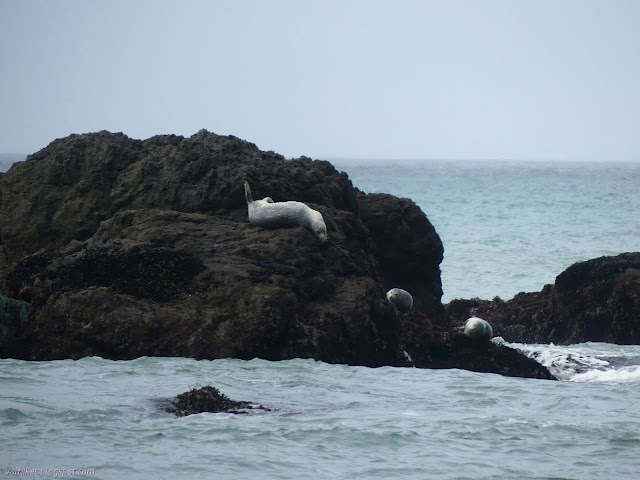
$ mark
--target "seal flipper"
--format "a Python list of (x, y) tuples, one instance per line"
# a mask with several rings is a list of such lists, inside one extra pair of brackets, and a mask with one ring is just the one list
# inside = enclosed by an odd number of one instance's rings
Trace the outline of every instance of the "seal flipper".
[(253, 201), (251, 192), (249, 184), (247, 180), (245, 180), (244, 183), (245, 197), (248, 205), (249, 204), (253, 202)]

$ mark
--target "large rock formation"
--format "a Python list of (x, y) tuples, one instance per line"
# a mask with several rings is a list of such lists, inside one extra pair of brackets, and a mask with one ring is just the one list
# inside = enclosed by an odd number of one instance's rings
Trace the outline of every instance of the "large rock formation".
[(389, 194), (369, 194), (360, 196), (360, 215), (372, 235), (371, 248), (379, 263), (384, 289), (388, 290), (395, 287), (402, 288), (412, 293), (414, 298), (414, 308), (437, 318), (442, 317), (443, 309), (440, 301), (442, 294), (439, 265), (443, 258), (443, 247), (439, 237), (432, 225), (424, 222), (425, 215), (414, 202), (408, 199), (399, 199)]
[[(0, 355), (31, 359), (74, 358), (89, 355), (126, 359), (144, 355), (281, 359), (303, 357), (360, 365), (406, 365), (404, 350), (420, 352), (411, 335), (405, 335), (402, 315), (385, 298), (385, 290), (392, 286), (408, 288), (416, 300), (411, 329), (430, 329), (443, 314), (439, 266), (444, 248), (428, 219), (412, 201), (387, 195), (365, 195), (329, 163), (302, 158), (288, 161), (273, 152), (263, 152), (247, 142), (202, 131), (191, 137), (159, 136), (142, 141), (106, 132), (66, 137), (12, 167), (0, 180), (0, 285), (3, 295), (29, 304), (28, 316), (0, 338)], [(275, 201), (294, 200), (306, 202), (324, 215), (330, 242), (321, 245), (313, 233), (301, 227), (266, 230), (248, 224), (243, 180), (249, 179), (255, 199), (270, 195)], [(437, 367), (467, 365), (453, 358), (456, 349), (447, 350), (438, 357)], [(492, 357), (477, 369), (505, 373), (504, 358)], [(431, 366), (430, 356), (417, 354), (417, 366)], [(492, 346), (466, 352), (467, 356), (483, 356)], [(530, 376), (530, 370), (510, 373)]]
[(506, 340), (512, 342), (570, 344), (590, 341), (623, 344), (640, 344), (640, 253), (627, 253), (612, 257), (602, 257), (574, 264), (558, 276), (554, 284), (545, 286), (540, 292), (518, 294), (513, 299), (506, 302), (496, 299), (492, 301), (474, 300), (454, 300), (446, 307), (453, 324), (459, 324), (472, 313), (484, 318), (492, 324), (495, 336), (501, 336)]
[[(300, 357), (311, 357), (334, 362), (377, 365), (398, 362), (397, 318), (375, 279), (375, 270), (366, 255), (351, 253), (340, 246), (344, 237), (341, 225), (349, 226), (349, 214), (335, 212), (331, 224), (332, 244), (323, 249), (312, 233), (302, 228), (267, 230), (229, 219), (207, 215), (163, 210), (142, 209), (119, 212), (103, 223), (91, 239), (56, 253), (47, 252), (28, 257), (7, 273), (5, 282), (7, 295), (31, 300), (38, 307), (29, 320), (30, 331), (56, 333), (50, 342), (36, 341), (34, 356), (40, 358), (93, 354), (114, 358), (132, 358), (143, 355), (282, 359)], [(359, 232), (349, 232), (352, 242)]]
[(188, 139), (173, 135), (155, 137), (142, 141), (103, 131), (95, 134), (73, 135), (55, 141), (23, 162), (15, 163), (8, 173), (0, 177), (0, 219), (1, 231), (0, 271), (22, 258), (43, 248), (52, 249), (64, 247), (72, 240), (84, 241), (91, 237), (102, 221), (123, 210), (145, 208), (246, 218), (246, 204), (242, 193), (244, 180), (249, 179), (256, 199), (268, 195), (275, 200), (298, 200), (356, 213), (358, 208), (357, 194), (346, 174), (337, 172), (328, 162), (314, 162), (306, 158), (289, 161), (272, 152), (262, 152), (254, 145), (236, 138), (212, 134), (203, 130)]

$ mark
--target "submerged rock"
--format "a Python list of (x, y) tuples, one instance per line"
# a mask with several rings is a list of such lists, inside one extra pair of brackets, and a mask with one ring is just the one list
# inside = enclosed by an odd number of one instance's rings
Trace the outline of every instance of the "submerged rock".
[(602, 257), (574, 264), (556, 278), (555, 284), (546, 286), (539, 292), (519, 294), (509, 301), (456, 300), (447, 305), (447, 312), (453, 324), (458, 324), (469, 315), (478, 315), (490, 322), (496, 336), (500, 336), (509, 342), (572, 344), (592, 341), (622, 344), (640, 344), (640, 253), (626, 253), (616, 256)]
[(270, 411), (261, 405), (255, 405), (249, 402), (231, 400), (217, 389), (211, 386), (206, 386), (197, 389), (193, 389), (189, 391), (176, 396), (167, 409), (168, 412), (173, 413), (177, 416), (184, 416), (206, 412), (215, 413), (247, 413), (248, 410), (256, 409)]

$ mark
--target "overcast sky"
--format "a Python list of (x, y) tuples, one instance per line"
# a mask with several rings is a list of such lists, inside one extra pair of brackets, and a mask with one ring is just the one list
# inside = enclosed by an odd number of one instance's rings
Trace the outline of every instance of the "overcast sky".
[(190, 1), (0, 0), (0, 152), (33, 153), (62, 136), (105, 129), (140, 139), (165, 132), (189, 136), (202, 128), (221, 134), (235, 135), (290, 157), (336, 158), (609, 160), (640, 161), (640, 1), (609, 0), (543, 1), (494, 0), (390, 1)]

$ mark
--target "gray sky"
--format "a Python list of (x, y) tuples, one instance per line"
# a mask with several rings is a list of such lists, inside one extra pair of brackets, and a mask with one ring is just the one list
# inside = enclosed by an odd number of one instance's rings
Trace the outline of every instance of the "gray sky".
[(34, 153), (59, 136), (100, 130), (121, 131), (137, 139), (168, 132), (189, 136), (202, 128), (247, 139), (261, 148), (292, 156), (367, 158), (601, 160), (640, 161), (640, 0), (520, 1), (516, 0), (368, 1), (180, 1), (0, 0), (0, 152)]

